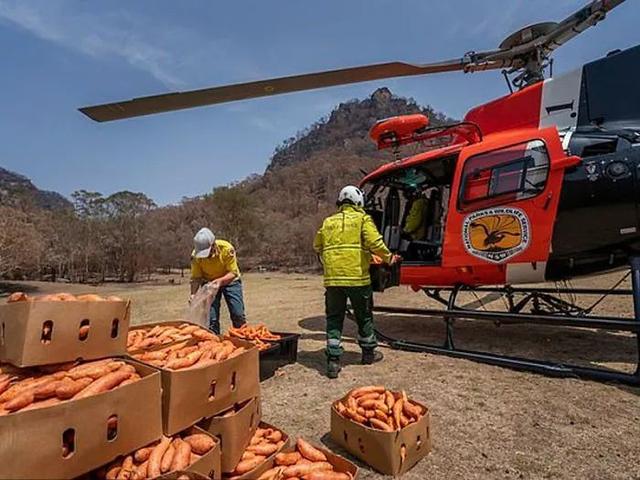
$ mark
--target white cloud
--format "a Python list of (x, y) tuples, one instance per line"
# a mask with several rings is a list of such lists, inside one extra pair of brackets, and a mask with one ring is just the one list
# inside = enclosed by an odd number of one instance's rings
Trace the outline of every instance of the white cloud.
[(179, 70), (176, 59), (170, 50), (158, 46), (143, 39), (138, 32), (138, 20), (122, 13), (101, 16), (77, 12), (70, 8), (64, 8), (63, 4), (55, 2), (43, 2), (37, 3), (24, 0), (0, 0), (0, 19), (19, 27), (42, 39), (55, 43), (63, 47), (97, 58), (120, 58), (139, 70), (145, 71), (168, 87), (174, 88), (182, 86), (185, 82), (175, 72)]

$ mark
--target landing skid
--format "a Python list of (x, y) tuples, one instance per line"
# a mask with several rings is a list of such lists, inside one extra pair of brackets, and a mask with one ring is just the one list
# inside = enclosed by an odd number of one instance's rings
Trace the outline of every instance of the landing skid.
[[(469, 310), (456, 305), (458, 293), (466, 289), (462, 286), (451, 289), (424, 289), (425, 294), (445, 305), (447, 310), (380, 306), (374, 308), (374, 313), (406, 314), (415, 316), (438, 317), (444, 318), (446, 329), (445, 339), (442, 345), (429, 344), (394, 338), (376, 330), (379, 341), (388, 344), (391, 348), (409, 351), (446, 355), (513, 369), (530, 371), (556, 377), (575, 377), (592, 380), (618, 382), (636, 386), (640, 385), (640, 257), (631, 261), (632, 290), (568, 289), (545, 289), (483, 288), (471, 290), (489, 293), (499, 293), (507, 298), (508, 311), (504, 312)], [(620, 331), (634, 333), (637, 350), (637, 356), (634, 374), (607, 369), (586, 367), (543, 360), (535, 360), (492, 353), (455, 348), (454, 339), (454, 319), (482, 320), (502, 324), (517, 324), (522, 323), (573, 328), (589, 328), (607, 331)], [(607, 295), (619, 295), (633, 298), (635, 318), (590, 316), (591, 311)], [(574, 295), (586, 294), (603, 296), (594, 304), (586, 309), (558, 297), (559, 292)], [(522, 299), (515, 301), (518, 295), (523, 295)], [(526, 308), (532, 312), (522, 314)], [(442, 294), (448, 294), (448, 299)]]

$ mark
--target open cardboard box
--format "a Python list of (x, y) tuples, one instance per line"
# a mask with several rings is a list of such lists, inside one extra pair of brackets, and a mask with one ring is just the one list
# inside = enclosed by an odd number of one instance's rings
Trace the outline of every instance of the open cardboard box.
[(178, 370), (169, 370), (160, 368), (162, 383), (163, 430), (166, 435), (172, 435), (181, 431), (205, 418), (210, 417), (227, 409), (234, 405), (258, 396), (260, 391), (259, 376), (258, 349), (251, 343), (236, 339), (229, 340), (239, 347), (244, 347), (248, 350), (237, 356), (212, 365), (200, 368), (190, 368)]
[[(411, 424), (400, 430), (388, 432), (367, 427), (342, 416), (336, 409), (336, 402), (331, 406), (331, 437), (334, 442), (342, 447), (353, 455), (383, 474), (392, 475), (400, 475), (408, 471), (431, 451), (430, 413), (427, 407), (411, 399), (412, 403), (420, 407), (425, 412), (419, 421)], [(406, 447), (406, 455), (403, 462), (400, 453), (402, 445)], [(346, 402), (346, 396), (340, 400)]]
[(231, 473), (223, 472), (223, 478), (233, 478), (233, 480), (256, 480), (265, 472), (273, 467), (275, 463), (275, 458), (277, 454), (288, 450), (290, 446), (290, 438), (286, 432), (265, 422), (260, 422), (258, 426), (260, 428), (270, 428), (282, 431), (284, 443), (282, 447), (271, 455), (266, 458), (264, 462), (254, 469), (242, 475), (236, 476)]
[[(100, 302), (78, 301), (27, 301), (0, 305), (0, 361), (7, 362), (19, 367), (37, 366), (79, 360), (90, 360), (126, 354), (126, 342), (130, 319), (130, 301), (106, 301)], [(80, 333), (80, 328), (87, 324), (89, 328), (86, 336)]]
[(232, 472), (240, 461), (241, 457), (248, 445), (256, 430), (261, 418), (261, 413), (260, 398), (256, 397), (241, 404), (239, 410), (228, 416), (215, 416), (201, 421), (197, 426), (220, 439), (223, 472)]
[[(161, 392), (160, 375), (155, 369), (130, 361), (142, 378), (136, 382), (93, 396), (77, 400), (66, 401), (53, 406), (0, 416), (0, 478), (25, 479), (53, 478), (60, 479), (71, 479), (90, 471), (122, 455), (142, 447), (159, 439), (162, 434), (161, 411)], [(113, 416), (117, 416), (117, 431), (108, 431), (107, 423)], [(63, 444), (71, 451), (63, 458)]]

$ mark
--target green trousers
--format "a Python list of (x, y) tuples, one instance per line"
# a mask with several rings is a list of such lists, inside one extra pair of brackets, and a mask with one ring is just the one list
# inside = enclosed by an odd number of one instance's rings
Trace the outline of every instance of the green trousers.
[(339, 358), (343, 352), (341, 341), (344, 321), (347, 305), (347, 299), (349, 300), (356, 318), (358, 329), (358, 343), (362, 349), (372, 349), (377, 347), (377, 340), (375, 335), (372, 310), (373, 304), (373, 293), (370, 285), (357, 287), (326, 287), (325, 298), (327, 345), (327, 356), (335, 358)]

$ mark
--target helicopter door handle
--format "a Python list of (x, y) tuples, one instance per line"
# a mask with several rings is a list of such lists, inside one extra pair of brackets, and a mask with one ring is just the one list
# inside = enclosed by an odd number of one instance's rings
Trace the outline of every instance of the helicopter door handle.
[(543, 210), (547, 210), (551, 203), (552, 198), (554, 193), (550, 192), (549, 193), (546, 197), (543, 206)]

